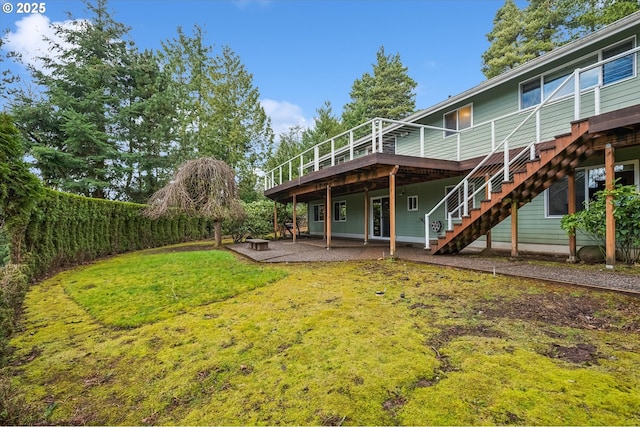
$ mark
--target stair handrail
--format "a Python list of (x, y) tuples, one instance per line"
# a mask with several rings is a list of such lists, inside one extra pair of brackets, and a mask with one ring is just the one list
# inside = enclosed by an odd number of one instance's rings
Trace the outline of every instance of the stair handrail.
[[(488, 155), (475, 167), (426, 214), (424, 219), (425, 227), (425, 249), (430, 249), (430, 231), (431, 229), (430, 218), (434, 213), (438, 209), (445, 203), (449, 195), (463, 188), (464, 190), (463, 201), (456, 206), (447, 216), (447, 229), (451, 230), (453, 226), (453, 212), (459, 212), (462, 207), (466, 217), (469, 202), (474, 200), (475, 196), (482, 190), (486, 189), (495, 178), (502, 174), (504, 178), (503, 181), (508, 181), (509, 168), (515, 160), (521, 157), (524, 153), (531, 152), (532, 147), (539, 142), (535, 140), (529, 144), (520, 151), (511, 159), (509, 159), (509, 150), (508, 145), (509, 139), (525, 125), (532, 117), (537, 115), (541, 109), (554, 99), (557, 94), (564, 88), (566, 84), (574, 79), (574, 82), (579, 82), (579, 76), (583, 69), (577, 68), (570, 74), (565, 79), (552, 93), (538, 104), (500, 143), (496, 145)], [(469, 178), (473, 176), (500, 150), (504, 151), (505, 161), (500, 169), (491, 176), (488, 180), (469, 196), (468, 192)], [(578, 97), (580, 92), (578, 87)]]

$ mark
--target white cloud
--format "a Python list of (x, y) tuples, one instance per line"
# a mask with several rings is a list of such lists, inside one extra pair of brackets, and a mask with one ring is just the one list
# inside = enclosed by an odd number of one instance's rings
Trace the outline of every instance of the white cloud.
[(67, 27), (77, 25), (78, 21), (51, 22), (47, 16), (40, 14), (32, 14), (28, 15), (16, 22), (16, 32), (9, 31), (5, 36), (3, 49), (15, 52), (21, 55), (22, 61), (25, 65), (29, 65), (41, 70), (43, 69), (43, 63), (39, 58), (53, 55), (49, 50), (50, 44), (50, 40), (60, 43), (60, 38), (55, 33), (55, 26), (60, 25)]
[(312, 124), (312, 120), (309, 120), (304, 117), (302, 110), (299, 106), (290, 103), (286, 101), (279, 101), (268, 99), (264, 99), (260, 101), (266, 113), (271, 119), (273, 131), (278, 138), (280, 134), (288, 133), (290, 127), (295, 126), (301, 126), (308, 129)]

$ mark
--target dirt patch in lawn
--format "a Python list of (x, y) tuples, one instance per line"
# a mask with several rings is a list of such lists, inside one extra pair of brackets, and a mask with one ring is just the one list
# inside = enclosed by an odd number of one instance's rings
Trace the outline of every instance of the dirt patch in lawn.
[(584, 343), (580, 343), (575, 346), (565, 346), (557, 344), (552, 344), (551, 349), (546, 354), (548, 357), (561, 359), (578, 364), (597, 364), (598, 354), (596, 345)]
[[(481, 303), (476, 306), (477, 312), (487, 319), (504, 318), (542, 322), (555, 326), (608, 331), (618, 330), (633, 331), (640, 331), (640, 319), (637, 315), (640, 311), (640, 305), (636, 302), (629, 304), (628, 300), (624, 306), (611, 307), (605, 299), (595, 299), (585, 295), (577, 296), (564, 293), (545, 293), (543, 294), (531, 294), (521, 295), (518, 299), (508, 300), (504, 298)], [(622, 321), (621, 312), (625, 313), (625, 319), (636, 318), (633, 320)]]

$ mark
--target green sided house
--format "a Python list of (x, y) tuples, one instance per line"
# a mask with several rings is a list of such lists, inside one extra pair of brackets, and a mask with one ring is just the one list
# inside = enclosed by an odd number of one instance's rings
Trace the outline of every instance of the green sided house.
[[(434, 254), (454, 254), (468, 246), (510, 248), (514, 255), (520, 250), (575, 255), (576, 248), (592, 243), (586, 236), (569, 237), (560, 227), (561, 216), (586, 207), (595, 192), (619, 179), (622, 184), (640, 184), (640, 91), (639, 60), (640, 13), (636, 13), (593, 33), (400, 121), (376, 118), (307, 150), (267, 173), (265, 177), (265, 195), (278, 203), (308, 203), (309, 233), (325, 238), (329, 248), (333, 237), (358, 239), (365, 243), (373, 239), (389, 241), (391, 255), (395, 254), (396, 242), (422, 244)], [(606, 258), (613, 265), (615, 249)], [(609, 217), (608, 227), (616, 226)]]

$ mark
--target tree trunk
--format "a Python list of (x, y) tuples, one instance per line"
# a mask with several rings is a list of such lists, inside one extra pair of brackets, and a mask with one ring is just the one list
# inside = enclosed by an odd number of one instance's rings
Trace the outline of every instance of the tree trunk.
[(214, 231), (216, 246), (221, 248), (222, 244), (222, 221), (218, 220), (217, 220), (215, 221), (214, 222)]

